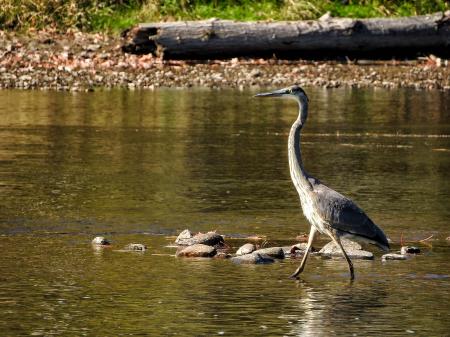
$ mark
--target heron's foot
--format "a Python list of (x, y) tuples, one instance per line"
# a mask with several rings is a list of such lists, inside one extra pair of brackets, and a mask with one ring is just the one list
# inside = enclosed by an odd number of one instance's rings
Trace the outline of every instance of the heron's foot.
[(294, 279), (298, 280), (299, 278), (298, 274), (299, 275), (303, 270), (303, 269), (304, 268), (300, 267), (288, 278), (293, 279)]
[(291, 274), (289, 277), (289, 279), (295, 280), (299, 280), (300, 279), (298, 275), (299, 274), (293, 273), (295, 274)]

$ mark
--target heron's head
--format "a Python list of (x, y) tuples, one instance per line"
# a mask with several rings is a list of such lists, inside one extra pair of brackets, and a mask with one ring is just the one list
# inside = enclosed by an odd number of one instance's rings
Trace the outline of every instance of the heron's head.
[(299, 118), (303, 125), (306, 121), (308, 113), (308, 104), (309, 100), (305, 92), (299, 85), (294, 85), (289, 87), (270, 92), (262, 93), (255, 95), (255, 97), (275, 97), (288, 98), (296, 100), (299, 104), (300, 109)]
[(309, 101), (309, 100), (305, 92), (301, 87), (297, 85), (294, 85), (289, 87), (270, 92), (262, 93), (255, 95), (255, 97), (274, 97), (289, 98), (297, 100), (298, 102), (302, 104), (306, 103), (306, 105)]

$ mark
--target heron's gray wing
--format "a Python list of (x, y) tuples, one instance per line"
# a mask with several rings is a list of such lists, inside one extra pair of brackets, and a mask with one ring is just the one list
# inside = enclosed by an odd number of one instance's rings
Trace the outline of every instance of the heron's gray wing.
[(314, 186), (314, 192), (316, 192), (317, 210), (320, 216), (334, 228), (341, 231), (368, 239), (382, 246), (389, 247), (389, 245), (386, 237), (382, 230), (366, 215), (362, 209), (358, 207), (355, 203), (346, 197), (324, 185), (320, 183)]

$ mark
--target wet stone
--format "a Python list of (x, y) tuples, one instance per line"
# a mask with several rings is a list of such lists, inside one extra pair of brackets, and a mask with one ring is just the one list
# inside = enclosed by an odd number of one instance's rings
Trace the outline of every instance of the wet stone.
[(381, 259), (384, 261), (389, 260), (407, 260), (409, 258), (408, 255), (392, 253), (388, 253), (390, 254), (384, 254)]
[(192, 234), (189, 230), (190, 229), (186, 229), (180, 233), (175, 241), (176, 244), (179, 244), (185, 240), (191, 239), (193, 235)]
[(412, 246), (402, 246), (400, 252), (402, 254), (420, 254), (420, 248)]
[(181, 249), (177, 251), (176, 256), (179, 257), (211, 257), (215, 256), (217, 252), (215, 248), (212, 246), (207, 245), (203, 244), (195, 244)]
[(223, 251), (217, 251), (216, 255), (214, 255), (214, 258), (219, 259), (228, 259), (232, 257), (231, 254), (228, 253)]
[(296, 236), (295, 240), (302, 243), (307, 243), (309, 238), (308, 234), (302, 234), (297, 236)]
[(108, 241), (105, 237), (99, 236), (93, 239), (91, 243), (93, 244), (91, 245), (100, 245), (98, 246), (105, 245), (110, 245), (109, 239)]
[[(290, 246), (286, 246), (282, 247), (282, 248), (284, 252), (285, 256), (292, 256), (290, 257), (300, 256), (304, 254), (306, 250), (307, 246), (307, 243), (300, 243)], [(311, 246), (310, 253), (316, 252), (317, 250), (316, 248), (312, 247)]]
[[(372, 253), (364, 250), (363, 251), (361, 245), (353, 241), (346, 239), (341, 239), (342, 244), (346, 252), (350, 259), (373, 259), (374, 257)], [(327, 257), (343, 257), (342, 251), (341, 251), (340, 247), (336, 246), (334, 242), (330, 242), (322, 248), (319, 252), (320, 255)]]
[[(296, 244), (292, 246), (291, 247), (291, 251), (298, 251), (298, 250), (302, 251), (306, 251), (307, 247), (307, 243), (302, 243), (304, 242)], [(315, 247), (311, 246), (310, 248), (310, 252), (314, 252), (318, 250)]]
[(224, 244), (224, 240), (222, 236), (214, 232), (210, 232), (206, 233), (200, 233), (190, 238), (178, 240), (177, 244), (182, 245), (191, 246), (189, 245), (200, 244), (212, 246), (220, 246)]
[(145, 245), (136, 243), (132, 243), (127, 245), (122, 249), (125, 251), (146, 251), (147, 249), (147, 247)]
[(246, 243), (237, 250), (236, 255), (239, 256), (249, 254), (253, 252), (256, 248), (254, 244), (250, 243)]
[(255, 251), (254, 253), (264, 255), (266, 255), (273, 258), (282, 259), (286, 256), (285, 255), (282, 247), (270, 247), (268, 248), (263, 248)]
[(304, 250), (301, 250), (293, 249), (294, 246), (283, 246), (282, 248), (284, 252), (285, 256), (289, 256), (292, 257), (298, 255), (302, 255), (304, 252)]
[(252, 252), (254, 253), (238, 256), (231, 258), (231, 261), (237, 264), (266, 264), (273, 263), (275, 260), (269, 256), (260, 254), (256, 252)]

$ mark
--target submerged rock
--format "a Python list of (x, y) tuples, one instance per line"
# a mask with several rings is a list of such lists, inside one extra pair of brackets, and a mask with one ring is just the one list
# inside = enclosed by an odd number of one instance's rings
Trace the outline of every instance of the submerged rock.
[(132, 243), (127, 245), (122, 249), (125, 251), (146, 251), (147, 249), (147, 247), (145, 245), (136, 243)]
[(224, 245), (224, 241), (223, 237), (215, 232), (209, 232), (207, 233), (200, 233), (190, 238), (182, 238), (176, 243), (179, 245), (190, 246), (196, 244), (201, 244), (211, 246), (219, 246)]
[(106, 246), (111, 244), (109, 240), (108, 241), (105, 237), (99, 236), (97, 237), (96, 237), (91, 241), (92, 245), (101, 246)]
[(236, 251), (236, 255), (239, 256), (249, 254), (253, 252), (256, 248), (254, 244), (250, 243), (247, 243), (242, 246)]
[(189, 229), (186, 229), (180, 233), (175, 241), (176, 244), (180, 244), (185, 240), (191, 239), (193, 236)]
[(297, 236), (296, 236), (295, 240), (302, 243), (307, 243), (309, 238), (308, 234), (304, 233), (302, 234), (301, 234)]
[(387, 253), (389, 254), (385, 254), (380, 258), (384, 261), (389, 260), (405, 260), (409, 258), (408, 255), (403, 254), (391, 253)]
[(420, 254), (420, 248), (412, 246), (402, 246), (400, 252), (402, 254)]
[[(305, 251), (307, 247), (307, 243), (303, 242), (302, 242), (291, 246), (291, 251), (294, 251), (301, 250)], [(316, 248), (315, 248), (312, 246), (311, 245), (310, 252), (312, 252), (316, 251)]]
[[(372, 253), (364, 250), (363, 251), (361, 245), (353, 241), (346, 239), (341, 239), (342, 244), (349, 258), (354, 259), (373, 259), (374, 257)], [(343, 257), (341, 249), (332, 241), (323, 247), (319, 252), (322, 256), (335, 257)]]
[(276, 260), (266, 255), (263, 255), (259, 253), (255, 252), (252, 252), (254, 253), (238, 256), (231, 258), (231, 261), (238, 264), (267, 264), (272, 263)]
[(230, 254), (224, 251), (217, 251), (216, 255), (214, 255), (214, 258), (217, 259), (228, 259), (232, 257)]
[(254, 241), (256, 242), (263, 241), (267, 238), (265, 236), (253, 235), (251, 236), (247, 236), (246, 239), (250, 241)]
[(283, 259), (285, 256), (284, 252), (282, 247), (270, 247), (268, 248), (263, 248), (255, 251), (254, 253), (260, 254), (264, 256), (265, 255), (266, 255), (273, 258)]
[(202, 244), (194, 244), (187, 247), (181, 249), (177, 251), (176, 256), (179, 257), (212, 257), (216, 255), (217, 251), (213, 246)]
[[(307, 247), (307, 243), (300, 243), (290, 246), (286, 246), (282, 247), (282, 248), (284, 252), (285, 256), (296, 257), (302, 256), (305, 252)], [(313, 245), (310, 249), (310, 254), (316, 254), (318, 251)]]

